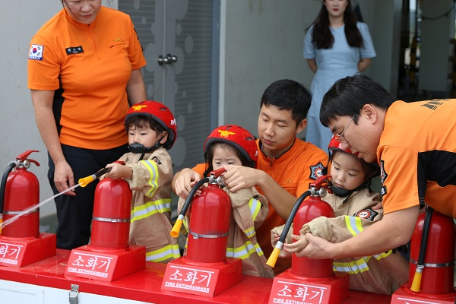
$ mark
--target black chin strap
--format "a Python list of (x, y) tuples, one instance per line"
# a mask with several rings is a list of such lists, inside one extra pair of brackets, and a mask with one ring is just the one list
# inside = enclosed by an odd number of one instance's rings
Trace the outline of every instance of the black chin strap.
[(145, 153), (148, 153), (153, 151), (157, 149), (162, 146), (163, 146), (160, 142), (165, 138), (166, 134), (165, 133), (155, 144), (155, 145), (146, 148), (144, 145), (137, 143), (129, 144), (128, 148), (130, 152), (137, 154), (141, 153), (141, 155), (138, 161), (138, 162), (142, 160), (144, 157)]

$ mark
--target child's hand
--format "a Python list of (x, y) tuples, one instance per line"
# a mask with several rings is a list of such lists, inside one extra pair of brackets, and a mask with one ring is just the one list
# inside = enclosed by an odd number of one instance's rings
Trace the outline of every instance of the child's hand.
[[(280, 238), (280, 235), (273, 231), (271, 231), (271, 243), (272, 247), (275, 247)], [(280, 258), (286, 258), (291, 256), (292, 255), (282, 249), (279, 255)]]
[(131, 169), (130, 168), (118, 163), (112, 163), (105, 166), (108, 168), (112, 168), (110, 172), (107, 173), (105, 177), (111, 178), (112, 179), (116, 179), (124, 177), (125, 173), (125, 168), (129, 168), (127, 169), (131, 171)]
[(293, 233), (292, 238), (297, 241), (290, 244), (284, 244), (284, 251), (288, 252), (290, 254), (294, 253), (298, 256), (300, 256), (300, 252), (308, 245), (308, 241), (305, 236), (306, 235), (294, 235)]

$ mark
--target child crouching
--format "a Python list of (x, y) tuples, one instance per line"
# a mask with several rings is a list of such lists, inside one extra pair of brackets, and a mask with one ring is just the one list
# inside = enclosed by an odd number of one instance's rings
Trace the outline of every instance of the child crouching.
[[(383, 217), (383, 209), (373, 208), (381, 202), (381, 198), (379, 194), (372, 191), (369, 187), (372, 177), (378, 173), (378, 167), (368, 163), (354, 155), (348, 150), (342, 149), (339, 135), (334, 135), (329, 145), (331, 185), (330, 189), (332, 193), (321, 198), (333, 208), (335, 214), (334, 218), (319, 217), (304, 225), (300, 231), (300, 236), (287, 234), (287, 242), (280, 256), (289, 256), (293, 253), (299, 256), (299, 252), (307, 246), (306, 232), (335, 243), (351, 238)], [(346, 272), (350, 274), (350, 289), (355, 290), (381, 294), (391, 294), (408, 280), (408, 262), (395, 250), (390, 250), (373, 256), (338, 259), (334, 261), (333, 268), (335, 272)], [(271, 232), (272, 243), (274, 247), (283, 229), (283, 225), (275, 228)], [(291, 243), (293, 238), (297, 242)]]

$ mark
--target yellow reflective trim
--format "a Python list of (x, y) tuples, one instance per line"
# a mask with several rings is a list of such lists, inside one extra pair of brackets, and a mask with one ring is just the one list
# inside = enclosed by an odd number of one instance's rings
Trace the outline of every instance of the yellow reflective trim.
[(249, 228), (245, 230), (243, 230), (243, 231), (247, 237), (251, 238), (251, 237), (255, 236), (256, 233), (255, 228), (256, 227), (253, 227)]
[(381, 253), (381, 254), (374, 255), (374, 257), (378, 260), (383, 259), (381, 258), (385, 258), (392, 254), (393, 252), (394, 251), (390, 250), (389, 251)]
[(232, 258), (236, 258), (245, 259), (249, 258), (251, 254), (255, 252), (260, 256), (264, 255), (264, 254), (261, 248), (258, 244), (253, 244), (249, 241), (248, 241), (244, 244), (236, 248), (228, 247), (226, 252), (226, 256)]
[(150, 177), (148, 183), (151, 187), (151, 188), (146, 194), (147, 197), (152, 197), (155, 193), (158, 188), (158, 179), (159, 175), (157, 165), (155, 161), (147, 160), (142, 160), (141, 163), (146, 167), (149, 172)]
[(172, 258), (176, 259), (181, 257), (180, 256), (179, 245), (175, 244), (172, 244), (165, 246), (160, 249), (146, 253), (146, 261), (161, 262)]
[(345, 272), (351, 274), (362, 273), (366, 271), (369, 271), (369, 267), (368, 264), (367, 264), (371, 257), (364, 257), (355, 261), (345, 262), (333, 262), (333, 270), (336, 271), (341, 272)]
[(354, 237), (356, 234), (355, 230), (352, 227), (350, 222), (350, 218), (349, 216), (345, 216), (345, 221), (347, 228)]
[(160, 199), (155, 201), (151, 201), (139, 206), (134, 207), (132, 211), (131, 212), (131, 222), (133, 222), (150, 216), (154, 214), (159, 213), (171, 212), (171, 199), (166, 198), (168, 199)]
[(361, 218), (357, 217), (355, 217), (356, 226), (358, 231), (361, 232), (363, 231), (362, 223)]
[(255, 220), (258, 215), (261, 208), (261, 202), (255, 198), (251, 198), (249, 201), (249, 207), (252, 215), (252, 219)]

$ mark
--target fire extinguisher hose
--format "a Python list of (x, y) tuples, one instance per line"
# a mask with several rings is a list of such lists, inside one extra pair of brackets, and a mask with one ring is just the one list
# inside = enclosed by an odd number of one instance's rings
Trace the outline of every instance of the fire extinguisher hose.
[(11, 161), (5, 170), (4, 173), (2, 177), (0, 188), (0, 214), (2, 214), (4, 209), (4, 204), (5, 192), (7, 180), (9, 174), (16, 165), (16, 163)]
[(174, 225), (171, 231), (170, 230), (170, 235), (175, 238), (177, 238), (183, 222), (183, 220), (188, 209), (194, 196), (197, 191), (204, 183), (209, 182), (209, 178), (206, 177), (197, 182), (190, 192)]
[(301, 204), (304, 200), (307, 197), (312, 193), (310, 192), (312, 191), (308, 190), (302, 194), (298, 199), (294, 205), (292, 210), (287, 220), (281, 235), (278, 242), (277, 243), (266, 264), (273, 268), (275, 268), (274, 267), (285, 242), (286, 237), (296, 214)]
[(433, 210), (431, 207), (427, 206), (426, 213), (423, 225), (423, 229), (420, 247), (419, 255), (416, 269), (415, 273), (410, 289), (415, 292), (420, 292), (421, 283), (422, 277), (422, 273), (424, 269), (428, 237)]

